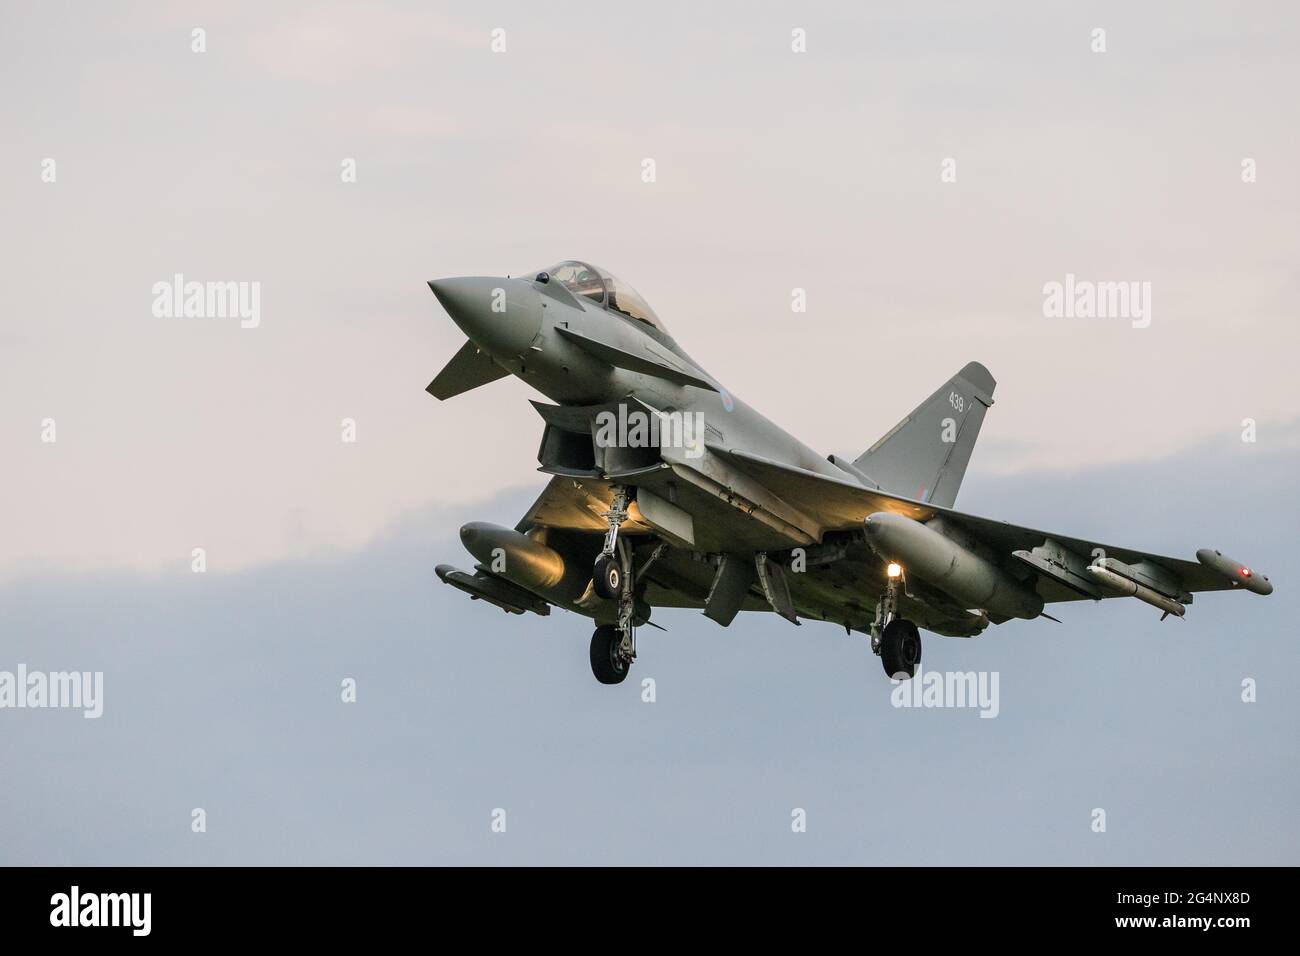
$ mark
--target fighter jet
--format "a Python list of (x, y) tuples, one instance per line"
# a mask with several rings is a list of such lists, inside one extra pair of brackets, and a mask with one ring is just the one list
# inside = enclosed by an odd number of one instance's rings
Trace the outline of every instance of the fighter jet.
[(435, 296), (468, 340), (426, 389), (442, 401), (513, 374), (550, 400), (532, 402), (542, 421), (538, 470), (552, 477), (538, 499), (513, 528), (475, 521), (460, 528), (461, 541), (477, 562), (472, 573), (441, 564), (435, 570), (441, 581), (512, 614), (549, 614), (553, 605), (594, 619), (589, 662), (598, 682), (622, 683), (637, 655), (636, 633), (658, 607), (693, 608), (725, 628), (743, 611), (773, 612), (791, 622), (826, 621), (867, 636), (888, 677), (912, 678), (922, 655), (920, 629), (948, 637), (975, 637), (991, 624), (1047, 618), (1046, 604), (1129, 596), (1180, 618), (1196, 592), (1232, 589), (1271, 594), (1269, 578), (1216, 550), (1201, 549), (1193, 562), (1009, 524), (955, 510), (956, 497), (995, 389), (995, 379), (981, 363), (969, 362), (853, 461), (817, 453), (734, 396), (685, 352), (643, 298), (627, 283), (595, 265), (569, 260), (519, 277), (452, 277), (428, 282)]

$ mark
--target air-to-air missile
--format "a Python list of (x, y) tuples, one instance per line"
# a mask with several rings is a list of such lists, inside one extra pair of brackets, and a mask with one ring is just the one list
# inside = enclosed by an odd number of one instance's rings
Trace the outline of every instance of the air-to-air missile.
[(510, 613), (522, 614), (530, 610), (540, 615), (550, 615), (550, 605), (543, 599), (504, 579), (481, 572), (470, 574), (449, 564), (438, 564), (434, 570), (439, 579), (478, 600), (483, 600)]
[[(1181, 618), (1185, 613), (1185, 603), (1191, 601), (1191, 596), (1161, 583), (1144, 573), (1143, 569), (1131, 566), (1112, 558), (1105, 558), (1094, 562), (1086, 567), (1087, 574), (1104, 587), (1122, 596), (1131, 596), (1163, 611)], [(1161, 593), (1158, 587), (1164, 587), (1170, 594)]]

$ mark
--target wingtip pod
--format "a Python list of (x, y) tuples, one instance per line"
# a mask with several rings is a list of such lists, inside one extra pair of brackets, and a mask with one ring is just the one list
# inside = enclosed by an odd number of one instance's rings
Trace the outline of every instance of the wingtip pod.
[(1198, 561), (1205, 566), (1221, 574), (1233, 582), (1234, 587), (1241, 587), (1261, 595), (1272, 594), (1273, 587), (1267, 576), (1262, 574), (1214, 549), (1199, 549), (1196, 554)]

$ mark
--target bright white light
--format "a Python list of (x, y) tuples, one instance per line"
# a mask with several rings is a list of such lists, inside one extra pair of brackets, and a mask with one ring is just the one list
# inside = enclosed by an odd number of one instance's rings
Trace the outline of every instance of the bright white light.
[(902, 569), (899, 564), (891, 562), (887, 568), (887, 574), (890, 579), (901, 577)]

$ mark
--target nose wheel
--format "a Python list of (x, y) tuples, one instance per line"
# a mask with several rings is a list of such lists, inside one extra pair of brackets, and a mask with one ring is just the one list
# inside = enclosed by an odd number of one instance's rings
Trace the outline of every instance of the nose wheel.
[(600, 625), (593, 634), (590, 646), (590, 660), (593, 674), (600, 683), (608, 685), (618, 684), (624, 681), (628, 674), (631, 662), (624, 655), (622, 645), (622, 636), (614, 625)]

